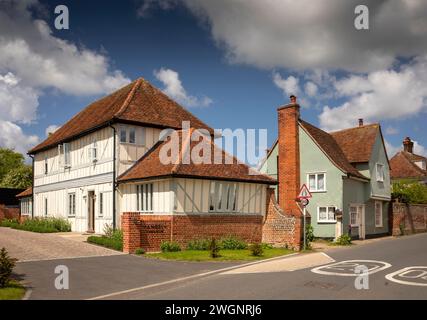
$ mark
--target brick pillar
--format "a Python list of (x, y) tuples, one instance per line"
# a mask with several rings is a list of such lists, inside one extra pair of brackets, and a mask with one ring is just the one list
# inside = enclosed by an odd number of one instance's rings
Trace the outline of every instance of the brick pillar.
[(299, 106), (294, 100), (294, 102), (285, 106), (278, 108), (278, 129), (279, 133), (278, 140), (278, 179), (279, 183), (278, 198), (280, 207), (288, 214), (291, 214), (297, 216), (301, 216), (301, 212), (298, 207), (295, 201), (300, 189), (300, 162), (299, 139)]
[(141, 239), (140, 222), (139, 220), (140, 214), (136, 212), (127, 212), (122, 214), (121, 222), (123, 234), (123, 252), (128, 253), (134, 253), (136, 249), (141, 247)]

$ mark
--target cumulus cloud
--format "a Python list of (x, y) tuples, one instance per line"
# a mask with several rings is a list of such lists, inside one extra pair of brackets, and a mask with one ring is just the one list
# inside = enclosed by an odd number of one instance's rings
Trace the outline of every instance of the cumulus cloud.
[(385, 129), (385, 133), (388, 135), (395, 135), (399, 133), (399, 129), (395, 127), (391, 126), (389, 126)]
[(298, 95), (300, 92), (299, 83), (299, 79), (291, 75), (286, 78), (283, 78), (279, 73), (275, 72), (273, 74), (273, 81), (276, 86), (282, 90), (284, 94), (288, 96), (293, 95)]
[(159, 69), (161, 70), (155, 70), (154, 75), (159, 81), (163, 83), (164, 87), (163, 92), (170, 97), (185, 106), (190, 107), (197, 107), (195, 106), (204, 107), (208, 106), (213, 102), (210, 98), (205, 96), (200, 98), (188, 94), (183, 86), (179, 76), (178, 72), (170, 69), (164, 68)]
[(102, 54), (74, 44), (54, 36), (51, 29), (45, 21), (37, 17), (37, 12), (44, 12), (41, 4), (36, 0), (10, 0), (0, 2), (0, 115), (1, 131), (0, 146), (14, 147), (18, 150), (25, 150), (37, 141), (36, 136), (26, 136), (18, 125), (19, 123), (30, 124), (37, 120), (38, 99), (46, 89), (54, 89), (64, 93), (75, 95), (91, 95), (108, 93), (131, 81), (119, 70), (112, 70), (108, 57)]
[(137, 16), (142, 18), (146, 18), (150, 16), (150, 13), (152, 9), (158, 7), (164, 10), (169, 10), (174, 8), (178, 4), (178, 0), (142, 0), (144, 1), (139, 1), (140, 3), (137, 9)]
[(320, 123), (323, 128), (327, 130), (334, 130), (348, 127), (354, 125), (355, 119), (362, 118), (369, 122), (387, 119), (400, 119), (407, 118), (415, 114), (422, 113), (427, 111), (427, 61), (427, 55), (416, 58), (406, 64), (400, 66), (398, 70), (392, 69), (372, 72), (365, 75), (351, 75), (343, 79), (339, 80), (335, 83), (335, 88), (337, 95), (346, 99), (346, 102), (337, 107), (333, 107), (325, 106), (319, 117)]
[(60, 128), (60, 126), (54, 125), (50, 125), (46, 128), (45, 133), (46, 137), (50, 136), (48, 135), (53, 133)]
[(427, 23), (425, 19), (427, 12), (427, 2), (423, 0), (369, 0), (364, 2), (369, 8), (371, 25), (369, 31), (357, 31), (354, 26), (354, 8), (360, 4), (360, 0), (324, 0), (320, 1), (304, 0), (267, 0), (263, 1), (255, 0), (236, 1), (220, 0), (215, 1), (193, 0), (182, 0), (191, 12), (208, 26), (217, 44), (225, 50), (229, 61), (253, 65), (263, 68), (283, 67), (293, 69), (309, 69), (314, 68), (337, 69), (361, 72), (369, 72), (390, 67), (397, 57), (410, 57), (418, 55), (427, 49)]

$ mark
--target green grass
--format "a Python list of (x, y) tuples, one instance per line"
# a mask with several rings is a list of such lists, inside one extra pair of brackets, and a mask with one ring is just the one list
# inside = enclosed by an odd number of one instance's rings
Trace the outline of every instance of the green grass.
[(9, 285), (5, 288), (0, 288), (0, 300), (21, 300), (25, 293), (25, 288), (18, 283), (14, 281), (11, 281)]
[(264, 249), (264, 254), (261, 256), (252, 256), (250, 250), (220, 250), (220, 257), (216, 258), (212, 258), (210, 255), (210, 251), (194, 250), (187, 250), (176, 252), (148, 253), (144, 255), (146, 257), (169, 260), (197, 261), (234, 261), (238, 260), (243, 261), (252, 261), (271, 258), (275, 257), (289, 254), (295, 252), (289, 249), (279, 248), (273, 248), (271, 249)]
[(91, 236), (87, 238), (87, 242), (98, 245), (102, 246), (119, 251), (123, 251), (123, 242), (121, 239), (117, 239), (104, 236)]

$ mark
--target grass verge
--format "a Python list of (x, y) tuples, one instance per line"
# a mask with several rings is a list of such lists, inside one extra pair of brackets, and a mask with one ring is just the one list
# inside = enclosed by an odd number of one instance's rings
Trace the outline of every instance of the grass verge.
[(148, 253), (144, 255), (146, 257), (160, 259), (171, 260), (194, 261), (252, 261), (266, 259), (294, 253), (294, 251), (288, 249), (282, 248), (273, 248), (271, 249), (264, 249), (264, 252), (262, 256), (253, 256), (250, 250), (219, 250), (220, 257), (216, 258), (212, 258), (210, 255), (210, 251), (202, 250), (187, 250), (175, 252)]
[(0, 288), (0, 300), (18, 300), (22, 299), (25, 293), (25, 288), (17, 282), (15, 281), (11, 281), (8, 286), (4, 288)]
[(87, 238), (87, 242), (105, 247), (119, 251), (123, 251), (123, 242), (121, 239), (117, 239), (104, 236), (91, 236)]
[(67, 220), (59, 218), (34, 218), (30, 219), (24, 221), (24, 222), (20, 223), (16, 220), (8, 220), (6, 219), (0, 222), (0, 227), (8, 227), (19, 230), (35, 232), (40, 233), (71, 232), (71, 224)]

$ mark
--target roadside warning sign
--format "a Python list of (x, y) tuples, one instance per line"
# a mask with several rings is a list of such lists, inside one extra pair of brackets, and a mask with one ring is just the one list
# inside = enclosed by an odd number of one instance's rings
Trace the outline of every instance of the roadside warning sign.
[(306, 184), (303, 184), (301, 188), (298, 196), (296, 197), (301, 200), (302, 199), (308, 199), (312, 198), (312, 196)]

